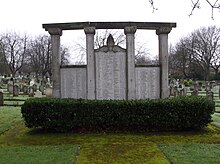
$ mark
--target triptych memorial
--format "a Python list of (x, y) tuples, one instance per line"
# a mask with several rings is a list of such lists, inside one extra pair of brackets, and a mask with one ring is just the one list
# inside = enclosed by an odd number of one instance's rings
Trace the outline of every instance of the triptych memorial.
[[(82, 22), (80, 23), (72, 23), (44, 24), (43, 26), (51, 35), (52, 40), (53, 66), (53, 97), (63, 98), (104, 99), (112, 100), (119, 99), (152, 99), (165, 98), (169, 96), (168, 81), (168, 35), (172, 28), (177, 26), (175, 23), (130, 22)], [(87, 65), (81, 66), (60, 66), (60, 55), (59, 51), (60, 41), (60, 37), (62, 34), (62, 30), (75, 30), (78, 29), (84, 29), (86, 36)], [(156, 34), (158, 35), (159, 45), (159, 65), (155, 66), (135, 66), (135, 46), (134, 35), (137, 29), (145, 29), (156, 30)], [(125, 49), (115, 45), (113, 35), (109, 35), (106, 45), (98, 49), (94, 49), (94, 37), (96, 29), (123, 29), (126, 36), (126, 47)]]

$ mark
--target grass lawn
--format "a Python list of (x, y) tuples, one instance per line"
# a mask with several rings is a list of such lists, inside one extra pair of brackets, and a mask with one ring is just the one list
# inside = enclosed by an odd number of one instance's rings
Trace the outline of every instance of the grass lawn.
[[(198, 155), (192, 151), (194, 150), (198, 151), (203, 148), (204, 153), (203, 158), (206, 163), (210, 163), (210, 156), (208, 152), (213, 148), (215, 151), (219, 147), (220, 141), (220, 129), (215, 126), (210, 125), (202, 131), (170, 132), (156, 132), (135, 134), (125, 133), (112, 134), (110, 133), (50, 133), (37, 129), (30, 129), (26, 128), (21, 118), (20, 112), (20, 108), (10, 107), (0, 107), (0, 127), (4, 127), (0, 136), (0, 154), (1, 158), (0, 163), (19, 163), (17, 158), (23, 159), (20, 163), (48, 163), (73, 163), (73, 162), (78, 154), (77, 163), (81, 164), (88, 163), (100, 164), (111, 163), (133, 163), (137, 164), (148, 163), (168, 164), (170, 163), (169, 159), (175, 162), (176, 159), (179, 159), (179, 154), (169, 157), (169, 152), (176, 150), (175, 146), (179, 146), (180, 154), (186, 152), (183, 163), (186, 161), (190, 160), (188, 156), (193, 154), (196, 159)], [(218, 152), (212, 151), (214, 155), (219, 156)], [(80, 145), (80, 149), (76, 154), (77, 146)], [(220, 163), (219, 157), (216, 157), (217, 163)], [(165, 150), (165, 146), (169, 148)], [(190, 146), (186, 146), (184, 145), (192, 145)]]
[(76, 146), (65, 145), (61, 146), (15, 146), (17, 147), (12, 146), (0, 147), (0, 155), (1, 159), (0, 163), (2, 164), (15, 163), (21, 164), (21, 163), (25, 164), (29, 163), (30, 164), (49, 163), (58, 164), (68, 164), (73, 163), (76, 158), (77, 150)]
[(21, 121), (21, 117), (20, 108), (18, 107), (10, 107), (2, 106), (4, 107), (0, 107), (0, 134), (4, 132), (12, 127), (19, 121)]
[(172, 163), (178, 164), (185, 163), (203, 164), (207, 164), (207, 163), (211, 164), (215, 164), (220, 163), (220, 144), (161, 144), (163, 145), (159, 145), (160, 149), (162, 150), (169, 160), (171, 164)]

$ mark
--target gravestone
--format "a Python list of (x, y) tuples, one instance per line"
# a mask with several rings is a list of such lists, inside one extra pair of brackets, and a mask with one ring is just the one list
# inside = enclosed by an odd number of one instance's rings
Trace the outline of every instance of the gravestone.
[(3, 106), (4, 105), (4, 101), (3, 92), (0, 88), (0, 106)]
[(52, 97), (52, 88), (46, 88), (45, 93), (46, 97)]
[(204, 90), (208, 91), (211, 91), (211, 86), (209, 82), (206, 82), (206, 89)]
[(43, 95), (44, 93), (44, 86), (42, 85), (39, 86), (39, 90)]
[(0, 77), (0, 86), (4, 85), (3, 84), (3, 80), (2, 79), (4, 78)]
[(33, 97), (34, 95), (34, 90), (33, 86), (30, 86), (29, 89), (29, 97)]
[(25, 85), (23, 85), (22, 90), (24, 95), (28, 95), (29, 94), (28, 91), (28, 87)]
[(179, 91), (177, 86), (175, 86), (174, 89), (174, 97), (177, 97), (179, 95)]
[(42, 92), (38, 90), (35, 92), (34, 93), (34, 97), (38, 97), (38, 98), (42, 97)]
[(33, 89), (35, 93), (37, 90), (37, 85), (35, 84), (33, 84)]
[(19, 92), (23, 92), (23, 84), (19, 84)]
[(171, 84), (169, 88), (170, 92), (170, 96), (174, 96), (174, 86), (172, 85)]
[(14, 85), (13, 97), (14, 96), (18, 96), (19, 94), (19, 89), (18, 85)]
[(8, 86), (8, 90), (9, 94), (13, 94), (13, 84), (10, 84), (9, 82)]
[(212, 91), (206, 91), (206, 96), (209, 100), (213, 100), (214, 99), (214, 95)]

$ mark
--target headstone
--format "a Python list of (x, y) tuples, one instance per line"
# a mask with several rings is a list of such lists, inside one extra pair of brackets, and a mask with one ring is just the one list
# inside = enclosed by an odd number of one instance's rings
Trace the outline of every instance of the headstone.
[(40, 90), (43, 95), (44, 93), (44, 86), (42, 85), (39, 86), (39, 92)]
[(19, 92), (23, 92), (23, 85), (21, 83), (19, 86)]
[(42, 97), (42, 92), (38, 90), (35, 92), (34, 93), (34, 97)]
[(14, 96), (18, 96), (19, 94), (19, 90), (18, 85), (14, 85), (13, 97)]
[(34, 91), (33, 86), (30, 86), (29, 89), (29, 97), (33, 97), (34, 95)]
[(8, 90), (9, 94), (13, 94), (13, 84), (10, 84), (9, 82), (8, 86)]
[(220, 98), (220, 84), (219, 86), (219, 100)]
[(211, 86), (209, 82), (207, 82), (206, 85), (206, 91), (211, 91)]
[(3, 92), (1, 88), (0, 90), (0, 106), (3, 106), (4, 104)]
[(179, 92), (179, 96), (185, 96), (184, 89), (185, 88), (181, 88)]
[(52, 88), (46, 88), (45, 93), (46, 97), (52, 97)]
[(3, 81), (1, 76), (0, 81), (0, 86), (3, 85)]
[(34, 92), (38, 91), (37, 90), (37, 86), (38, 85), (34, 84), (33, 85)]
[(28, 87), (25, 85), (23, 85), (22, 90), (24, 95), (28, 95)]
[(169, 90), (170, 88), (170, 96), (174, 96), (174, 86), (172, 85), (171, 84)]
[(209, 100), (213, 100), (214, 99), (214, 95), (212, 91), (206, 91), (206, 95)]
[(174, 97), (177, 97), (179, 94), (179, 92), (176, 85), (174, 88)]

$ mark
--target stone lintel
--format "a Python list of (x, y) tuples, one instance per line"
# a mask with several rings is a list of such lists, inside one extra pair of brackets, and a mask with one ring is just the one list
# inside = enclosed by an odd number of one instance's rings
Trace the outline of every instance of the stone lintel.
[(154, 30), (161, 28), (159, 27), (165, 27), (174, 28), (176, 27), (176, 23), (168, 22), (71, 22), (67, 23), (57, 23), (43, 24), (43, 27), (47, 32), (49, 28), (58, 28), (62, 30), (74, 30), (85, 29), (83, 28), (92, 26), (96, 28), (97, 29), (123, 29), (127, 26), (136, 26), (138, 30), (139, 29), (143, 29)]
[(48, 31), (50, 35), (57, 35), (62, 36), (62, 30), (59, 28), (48, 28), (47, 31)]
[(93, 26), (88, 26), (90, 27), (85, 27), (84, 30), (85, 34), (95, 34), (95, 27)]
[(156, 34), (158, 35), (163, 34), (169, 34), (172, 29), (171, 27), (160, 27), (160, 28), (156, 30)]

